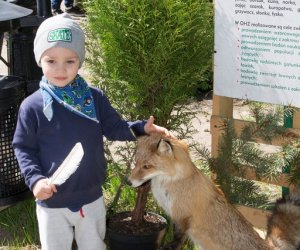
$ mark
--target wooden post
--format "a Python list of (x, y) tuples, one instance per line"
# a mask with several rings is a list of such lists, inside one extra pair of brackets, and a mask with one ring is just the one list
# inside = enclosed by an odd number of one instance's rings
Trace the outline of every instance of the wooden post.
[(212, 139), (211, 137), (212, 142), (211, 147), (211, 156), (214, 158), (218, 156), (218, 150), (219, 140), (222, 133), (222, 132), (219, 128), (221, 124), (214, 122), (214, 118), (220, 117), (229, 118), (233, 118), (233, 99), (231, 98), (214, 95), (213, 96), (213, 107), (212, 112), (211, 127), (211, 131)]
[(293, 128), (298, 128), (299, 130), (300, 126), (300, 110), (298, 109), (294, 112), (293, 119)]

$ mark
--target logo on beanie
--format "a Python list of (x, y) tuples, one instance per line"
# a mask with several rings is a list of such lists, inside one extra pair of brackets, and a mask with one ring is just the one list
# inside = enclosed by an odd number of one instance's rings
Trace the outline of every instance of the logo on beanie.
[(62, 41), (67, 42), (72, 42), (72, 34), (71, 29), (63, 28), (58, 28), (60, 29), (53, 30), (48, 33), (48, 42)]

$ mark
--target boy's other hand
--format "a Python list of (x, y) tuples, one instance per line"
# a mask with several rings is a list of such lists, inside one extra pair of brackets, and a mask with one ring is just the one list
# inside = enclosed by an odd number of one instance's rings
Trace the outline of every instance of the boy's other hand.
[(157, 133), (165, 137), (170, 138), (176, 138), (165, 128), (154, 124), (154, 117), (152, 116), (150, 116), (147, 122), (144, 127), (144, 129), (147, 134)]

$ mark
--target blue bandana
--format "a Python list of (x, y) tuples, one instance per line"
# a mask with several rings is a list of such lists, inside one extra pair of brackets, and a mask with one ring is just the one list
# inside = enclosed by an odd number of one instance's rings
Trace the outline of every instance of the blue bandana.
[(92, 94), (90, 89), (88, 85), (83, 78), (78, 74), (72, 83), (64, 87), (59, 87), (52, 85), (44, 76), (40, 82), (40, 88), (43, 98), (43, 104), (44, 106), (43, 111), (45, 115), (50, 122), (53, 117), (53, 109), (52, 104), (54, 99), (60, 104), (64, 106), (65, 108), (78, 115), (92, 120), (98, 123), (96, 115), (94, 102)]

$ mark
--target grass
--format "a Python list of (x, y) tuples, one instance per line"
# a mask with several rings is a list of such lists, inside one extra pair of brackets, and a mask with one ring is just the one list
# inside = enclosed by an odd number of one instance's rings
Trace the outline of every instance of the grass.
[(38, 229), (37, 221), (35, 211), (35, 202), (33, 198), (30, 198), (4, 210), (0, 212), (0, 249), (3, 250), (11, 249), (15, 250), (20, 249), (38, 249), (39, 246)]

